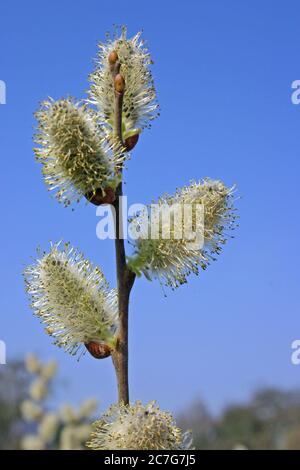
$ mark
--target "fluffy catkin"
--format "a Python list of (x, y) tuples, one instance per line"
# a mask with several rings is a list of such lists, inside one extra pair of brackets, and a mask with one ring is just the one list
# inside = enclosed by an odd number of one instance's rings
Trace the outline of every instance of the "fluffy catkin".
[(106, 344), (113, 348), (115, 341), (115, 336), (118, 328), (117, 295), (115, 290), (110, 290), (102, 272), (99, 267), (93, 267), (91, 263), (83, 257), (81, 253), (68, 245), (54, 244), (49, 253), (45, 253), (31, 266), (25, 270), (25, 279), (27, 292), (31, 295), (33, 311), (45, 326), (46, 332), (53, 337), (56, 344), (72, 354), (76, 354), (83, 344), (92, 341)]
[(154, 401), (144, 406), (141, 402), (138, 401), (131, 405), (114, 405), (103, 415), (101, 419), (95, 422), (93, 426), (93, 431), (87, 446), (95, 450), (173, 450), (186, 449), (190, 448), (191, 442), (191, 438), (190, 433), (183, 433), (176, 425), (172, 416), (167, 412), (161, 411)]
[[(147, 231), (146, 236), (139, 236), (133, 241), (135, 253), (129, 260), (130, 268), (138, 275), (144, 273), (147, 278), (157, 277), (166, 285), (175, 288), (187, 281), (187, 276), (191, 273), (199, 274), (199, 268), (206, 269), (211, 261), (216, 259), (216, 255), (219, 254), (228, 237), (228, 232), (233, 229), (236, 221), (235, 210), (232, 203), (232, 189), (227, 189), (222, 182), (206, 179), (199, 182), (193, 182), (188, 186), (180, 189), (172, 196), (167, 195), (160, 198), (157, 204), (151, 206), (156, 210), (159, 230), (156, 238), (151, 237), (151, 211), (147, 217)], [(191, 228), (198, 230), (202, 243), (191, 245), (191, 241), (186, 235), (184, 230), (187, 223), (183, 214), (187, 207), (193, 208), (190, 218)], [(170, 217), (168, 223), (169, 233), (166, 239), (163, 234), (164, 224), (162, 220), (162, 213), (166, 208), (170, 209)], [(202, 208), (203, 218), (203, 224), (197, 226), (196, 219), (196, 210), (197, 206)], [(175, 207), (181, 209), (182, 218), (175, 217)], [(139, 218), (132, 220), (132, 224), (139, 224)], [(176, 236), (181, 230), (182, 236)]]

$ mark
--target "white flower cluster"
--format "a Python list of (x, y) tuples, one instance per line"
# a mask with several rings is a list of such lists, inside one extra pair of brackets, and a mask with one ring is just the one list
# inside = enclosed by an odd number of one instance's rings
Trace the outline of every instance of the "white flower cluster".
[[(135, 241), (135, 253), (128, 262), (130, 267), (138, 276), (142, 273), (148, 278), (156, 277), (168, 286), (175, 288), (187, 282), (187, 277), (190, 273), (199, 274), (199, 268), (206, 269), (212, 260), (219, 254), (229, 235), (229, 231), (234, 229), (236, 218), (232, 200), (233, 189), (227, 189), (222, 182), (206, 179), (199, 182), (193, 182), (188, 186), (180, 189), (172, 196), (167, 195), (160, 198), (157, 205), (158, 209), (157, 214), (159, 222), (158, 238), (140, 236)], [(184, 229), (184, 218), (178, 219), (174, 217), (170, 219), (170, 236), (166, 239), (163, 234), (163, 227), (161, 222), (162, 216), (161, 212), (167, 207), (185, 206), (186, 205), (195, 206), (200, 205), (203, 209), (203, 224), (201, 228), (202, 232), (203, 246), (191, 248), (189, 239), (183, 236), (179, 239), (176, 235), (178, 228), (176, 224), (180, 223), (179, 229)], [(194, 217), (197, 211), (193, 211), (189, 223), (193, 227), (198, 228)]]
[(118, 327), (117, 300), (117, 294), (115, 290), (110, 290), (102, 272), (98, 267), (93, 267), (89, 261), (84, 259), (83, 255), (68, 245), (53, 244), (49, 253), (43, 253), (33, 266), (28, 267), (25, 271), (26, 288), (32, 299), (32, 305), (35, 315), (41, 319), (42, 323), (46, 325), (45, 331), (53, 337), (57, 345), (64, 348), (69, 353), (74, 355), (81, 349), (83, 345), (91, 342), (113, 348), (115, 344)]
[(96, 70), (91, 74), (90, 79), (92, 83), (90, 93), (91, 102), (97, 105), (101, 121), (110, 124), (113, 122), (114, 109), (114, 91), (109, 63), (109, 56), (112, 52), (116, 52), (121, 65), (120, 72), (125, 80), (125, 90), (123, 104), (123, 121), (125, 134), (137, 127), (149, 127), (150, 122), (158, 115), (158, 104), (156, 98), (156, 93), (151, 72), (149, 68), (152, 62), (150, 55), (142, 39), (140, 32), (131, 38), (127, 38), (127, 31), (124, 26), (119, 37), (117, 29), (114, 36), (105, 43), (100, 43)]
[(46, 405), (46, 399), (48, 395), (51, 382), (55, 375), (57, 370), (57, 364), (54, 360), (47, 363), (43, 363), (33, 354), (29, 354), (26, 359), (26, 368), (29, 373), (34, 374), (34, 378), (29, 390), (29, 397), (20, 404), (21, 414), (25, 422), (31, 423), (30, 429), (35, 422), (36, 433), (25, 434), (21, 440), (21, 448), (25, 450), (65, 449), (70, 450), (77, 450), (84, 449), (84, 444), (88, 438), (91, 432), (91, 425), (90, 420), (97, 407), (97, 401), (93, 399), (86, 399), (76, 411), (71, 405), (66, 404), (56, 411), (48, 411)]
[(191, 446), (191, 437), (190, 433), (183, 433), (176, 425), (172, 416), (167, 412), (161, 411), (159, 407), (154, 402), (144, 405), (138, 401), (131, 405), (113, 405), (109, 409), (101, 418), (93, 424), (93, 431), (87, 446), (95, 450), (172, 450), (189, 449)]
[(42, 163), (45, 181), (50, 190), (54, 190), (58, 200), (68, 206), (73, 200), (78, 200), (83, 196), (90, 200), (100, 189), (104, 197), (106, 188), (115, 188), (119, 181), (116, 175), (124, 160), (124, 156), (119, 145), (108, 140), (98, 124), (96, 113), (85, 104), (80, 104), (69, 98), (56, 101), (51, 100), (43, 103), (40, 110), (36, 114), (39, 125), (35, 140), (40, 146), (35, 149), (36, 159)]

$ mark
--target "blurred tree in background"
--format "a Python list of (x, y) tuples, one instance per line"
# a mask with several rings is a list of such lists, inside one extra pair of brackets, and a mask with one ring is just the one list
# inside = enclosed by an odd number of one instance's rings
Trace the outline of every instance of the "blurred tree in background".
[(26, 370), (23, 362), (15, 360), (8, 365), (0, 366), (0, 449), (18, 449), (20, 438), (23, 432), (24, 428), (21, 418), (20, 408), (19, 405), (25, 397), (27, 392), (29, 381), (29, 375)]
[(237, 448), (258, 449), (300, 449), (300, 391), (283, 391), (275, 389), (262, 389), (254, 394), (247, 404), (229, 405), (219, 416), (213, 418), (201, 402), (195, 402), (179, 416), (178, 423), (184, 429), (191, 429), (194, 437), (194, 444), (197, 449), (233, 449)]
[(31, 450), (54, 449), (82, 449), (91, 431), (91, 423), (97, 407), (97, 402), (91, 398), (83, 401), (77, 409), (68, 403), (58, 404), (57, 409), (50, 409), (47, 400), (57, 385), (55, 378), (57, 369), (56, 361), (50, 361), (46, 363), (41, 362), (34, 354), (27, 356), (26, 361), (12, 361), (8, 364), (0, 368), (0, 450), (19, 449)]
[(30, 384), (26, 398), (19, 405), (22, 418), (27, 425), (20, 440), (20, 447), (24, 450), (49, 450), (53, 449), (66, 450), (84, 450), (86, 442), (91, 432), (91, 424), (98, 405), (97, 401), (93, 398), (88, 398), (81, 403), (77, 410), (69, 403), (65, 403), (55, 408), (57, 409), (49, 408), (48, 399), (56, 382), (57, 366), (57, 362), (53, 360), (47, 362), (43, 362), (34, 354), (28, 354), (25, 361), (27, 371), (30, 375)]

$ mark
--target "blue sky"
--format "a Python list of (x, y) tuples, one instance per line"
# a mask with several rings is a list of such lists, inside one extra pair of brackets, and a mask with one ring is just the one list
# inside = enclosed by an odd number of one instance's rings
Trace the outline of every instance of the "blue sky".
[(300, 367), (290, 364), (291, 342), (300, 337), (299, 306), (299, 141), (300, 107), (291, 103), (291, 83), (300, 77), (300, 2), (222, 0), (127, 2), (83, 1), (13, 1), (1, 3), (0, 54), (0, 78), (7, 84), (7, 104), (0, 107), (1, 201), (1, 313), (0, 338), (7, 342), (8, 361), (33, 350), (45, 359), (54, 357), (59, 361), (61, 384), (55, 396), (56, 400), (77, 402), (87, 396), (98, 396), (103, 408), (116, 399), (114, 375), (110, 360), (98, 361), (86, 355), (79, 363), (53, 346), (36, 318), (31, 314), (25, 294), (21, 273), (38, 245), (47, 248), (50, 240), (64, 239), (79, 247), (86, 256), (102, 267), (111, 284), (115, 284), (113, 243), (96, 239), (97, 218), (94, 206), (79, 205), (74, 212), (58, 205), (45, 189), (38, 164), (34, 161), (32, 136), (35, 123), (33, 116), (39, 101), (49, 96), (56, 99), (70, 94), (82, 99), (88, 86), (87, 76), (92, 69), (97, 43), (114, 24), (127, 24), (130, 35), (143, 28), (154, 60), (153, 72), (162, 112), (151, 129), (144, 132), (129, 163), (126, 175), (126, 191), (130, 202), (149, 202), (164, 192), (206, 176), (223, 180), (228, 185), (237, 184), (241, 198), (239, 202), (240, 227), (219, 258), (208, 270), (165, 298), (158, 283), (139, 279), (132, 292), (130, 324), (130, 367), (131, 399), (158, 400), (162, 407), (177, 412), (197, 396), (201, 398), (216, 412), (229, 402), (246, 399), (255, 388), (262, 386), (298, 387), (300, 383)]

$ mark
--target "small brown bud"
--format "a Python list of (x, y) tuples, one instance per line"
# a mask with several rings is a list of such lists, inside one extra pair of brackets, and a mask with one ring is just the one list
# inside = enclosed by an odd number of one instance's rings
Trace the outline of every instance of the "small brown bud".
[(139, 139), (139, 133), (135, 134), (126, 138), (124, 144), (125, 142), (125, 147), (127, 151), (129, 151), (133, 149), (137, 143)]
[(111, 355), (111, 350), (109, 346), (103, 343), (99, 343), (92, 341), (88, 343), (85, 343), (85, 347), (94, 358), (99, 359), (103, 359)]
[(118, 59), (118, 55), (116, 51), (114, 50), (109, 54), (108, 59), (108, 61), (110, 65), (114, 65), (117, 61)]
[(95, 193), (87, 193), (85, 196), (88, 201), (97, 206), (104, 204), (113, 204), (116, 198), (114, 189), (107, 186), (104, 190), (104, 194), (103, 196), (103, 191), (101, 189), (97, 189)]
[(116, 92), (121, 93), (123, 93), (125, 89), (125, 82), (124, 78), (121, 74), (117, 74), (115, 77), (114, 81), (114, 85)]

